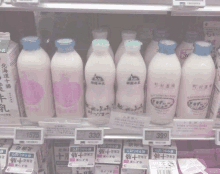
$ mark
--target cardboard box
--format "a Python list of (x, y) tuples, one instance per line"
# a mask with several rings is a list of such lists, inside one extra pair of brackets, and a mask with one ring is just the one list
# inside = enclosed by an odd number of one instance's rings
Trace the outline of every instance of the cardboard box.
[(6, 171), (8, 173), (20, 173), (31, 174), (34, 172), (38, 173), (39, 169), (43, 168), (42, 167), (42, 159), (40, 147), (40, 146), (19, 145), (18, 145), (13, 145), (10, 151), (9, 150), (8, 165)]
[(54, 143), (54, 159), (56, 174), (72, 174), (72, 169), (68, 167), (69, 157), (69, 152), (70, 140), (55, 140)]
[[(12, 41), (10, 41), (10, 34), (8, 33), (4, 33), (0, 32), (0, 86), (0, 113), (1, 119), (0, 120), (0, 124), (13, 124), (18, 123), (19, 119), (15, 122), (16, 118), (24, 117), (25, 116), (25, 112), (22, 94), (20, 84), (20, 82), (17, 69), (17, 60), (19, 53), (19, 49), (18, 44)], [(2, 119), (3, 116), (4, 119)]]

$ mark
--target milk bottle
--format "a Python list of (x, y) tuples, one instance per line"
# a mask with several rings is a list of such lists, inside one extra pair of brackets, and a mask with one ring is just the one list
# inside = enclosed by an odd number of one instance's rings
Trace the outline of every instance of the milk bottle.
[(125, 30), (126, 31), (122, 31), (122, 41), (119, 46), (116, 52), (115, 57), (115, 65), (117, 66), (118, 63), (121, 58), (121, 57), (124, 53), (125, 51), (125, 47), (124, 45), (126, 40), (135, 40), (137, 33), (135, 31)]
[(161, 40), (159, 43), (159, 51), (153, 58), (150, 63), (148, 68), (147, 87), (146, 115), (151, 117), (151, 122), (155, 124), (167, 124), (171, 122), (175, 114), (176, 107), (178, 94), (181, 75), (181, 67), (178, 59), (175, 53), (176, 43), (170, 40)]
[(146, 67), (143, 59), (140, 52), (141, 47), (142, 43), (140, 41), (134, 40), (127, 40), (125, 43), (125, 52), (122, 56), (121, 59), (118, 64), (117, 69), (117, 83), (118, 89), (116, 95), (116, 105), (118, 109), (124, 112), (132, 113), (134, 114), (143, 113), (144, 103), (144, 85), (146, 78)]
[(83, 75), (83, 63), (78, 53), (74, 49), (75, 42), (71, 39), (58, 39), (55, 43), (57, 50), (52, 59), (51, 63), (52, 79), (53, 83), (54, 95), (56, 110), (57, 117), (64, 118), (73, 119), (79, 117), (83, 117), (84, 113), (84, 98)]
[(146, 65), (146, 67), (148, 67), (150, 62), (155, 55), (158, 51), (159, 48), (158, 43), (161, 40), (167, 39), (168, 35), (168, 32), (166, 30), (156, 29), (153, 32), (153, 39), (147, 47), (146, 51), (145, 52), (144, 58)]
[(104, 124), (108, 123), (111, 112), (111, 109), (114, 102), (114, 97), (115, 97), (114, 93), (115, 71), (115, 66), (111, 56), (109, 53), (109, 42), (106, 40), (94, 40), (92, 43), (93, 48), (94, 52), (91, 55), (86, 64), (85, 71), (85, 76), (87, 88), (86, 91), (86, 110), (87, 118), (88, 116), (90, 122), (96, 124)]
[(22, 38), (21, 42), (23, 46), (23, 50), (21, 52), (18, 58), (17, 67), (18, 65), (18, 71), (21, 83), (22, 92), (27, 116), (31, 121), (38, 121), (42, 120), (47, 117), (50, 117), (54, 116), (55, 112), (53, 100), (52, 87), (51, 82), (50, 61), (49, 57), (45, 51), (40, 47), (40, 38), (33, 36)]
[[(103, 29), (97, 29), (92, 31), (94, 41), (96, 39), (107, 39), (108, 34), (107, 30)], [(91, 54), (93, 51), (93, 49), (92, 44), (91, 44), (87, 54), (87, 61), (88, 59), (91, 55)], [(108, 50), (113, 60), (114, 60), (114, 54), (110, 45)]]
[(210, 98), (213, 85), (215, 76), (215, 67), (212, 59), (210, 54), (212, 49), (211, 43), (200, 41), (194, 43), (194, 47), (195, 47), (194, 51), (185, 61), (182, 68), (182, 73), (181, 80), (179, 97), (178, 99), (177, 112), (176, 114), (178, 118), (197, 119), (199, 118), (204, 119), (206, 116)]
[(193, 52), (194, 48), (194, 43), (196, 40), (198, 36), (198, 33), (193, 31), (187, 31), (186, 34), (184, 41), (177, 47), (176, 52), (176, 53), (181, 65), (182, 66), (185, 60), (189, 55), (190, 54)]

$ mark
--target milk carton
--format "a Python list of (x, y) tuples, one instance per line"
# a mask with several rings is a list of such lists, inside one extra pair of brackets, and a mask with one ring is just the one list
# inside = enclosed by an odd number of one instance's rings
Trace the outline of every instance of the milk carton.
[(69, 151), (70, 140), (55, 140), (54, 143), (54, 154), (56, 174), (72, 174), (72, 172), (71, 168), (68, 167)]
[(119, 165), (110, 165), (96, 164), (95, 167), (95, 174), (118, 174), (120, 173), (119, 169)]
[(1, 64), (0, 73), (0, 116), (3, 117), (7, 118), (6, 122), (4, 123), (14, 123), (14, 118), (11, 117), (15, 117), (18, 118), (20, 117), (24, 117), (25, 113), (20, 84), (17, 68), (17, 60), (19, 52), (19, 49), (18, 44), (10, 40), (10, 34), (8, 33), (4, 33), (0, 32), (0, 66)]
[(177, 164), (175, 160), (149, 160), (149, 167), (148, 174), (161, 174), (165, 173), (166, 174), (179, 174), (177, 167)]
[(149, 146), (143, 145), (141, 141), (139, 140), (127, 140), (124, 142), (123, 153), (123, 158), (122, 167), (125, 168), (142, 169), (146, 169), (148, 168), (149, 150)]
[(177, 158), (177, 148), (175, 142), (172, 142), (172, 144), (168, 146), (151, 146), (151, 159), (158, 160), (176, 160)]
[(146, 172), (146, 170), (140, 169), (127, 169), (121, 168), (121, 174), (145, 174)]
[(0, 140), (0, 158), (1, 170), (4, 170), (7, 164), (8, 160), (8, 153), (12, 145), (12, 143), (6, 141)]
[(42, 158), (40, 148), (39, 146), (20, 145), (13, 145), (10, 151), (9, 152), (8, 163), (6, 171), (8, 173), (21, 173), (32, 174), (32, 172), (38, 172), (42, 167)]
[(73, 167), (72, 170), (72, 174), (95, 174), (95, 168), (93, 167)]

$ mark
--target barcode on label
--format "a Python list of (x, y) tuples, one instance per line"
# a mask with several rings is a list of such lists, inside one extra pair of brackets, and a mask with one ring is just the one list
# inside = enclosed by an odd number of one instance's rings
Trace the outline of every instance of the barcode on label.
[(172, 174), (171, 170), (157, 170), (157, 174)]

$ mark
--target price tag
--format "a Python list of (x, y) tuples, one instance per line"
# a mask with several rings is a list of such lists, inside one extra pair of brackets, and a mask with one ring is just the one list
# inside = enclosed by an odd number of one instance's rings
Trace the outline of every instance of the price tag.
[(153, 143), (153, 145), (170, 145), (171, 143), (171, 129), (167, 129), (167, 128), (165, 129), (143, 129), (143, 144), (148, 145), (151, 143)]
[(103, 144), (103, 137), (104, 133), (103, 129), (97, 128), (88, 128), (90, 129), (82, 128), (76, 128), (75, 131), (75, 144)]
[(37, 144), (43, 144), (44, 142), (44, 128), (15, 128), (14, 137), (14, 144), (31, 144), (29, 145), (34, 144), (34, 145)]
[(216, 129), (215, 134), (215, 143), (216, 145), (220, 145), (220, 129)]
[(176, 6), (193, 6), (196, 7), (194, 6), (202, 7), (206, 6), (206, 0), (173, 0), (173, 5)]

